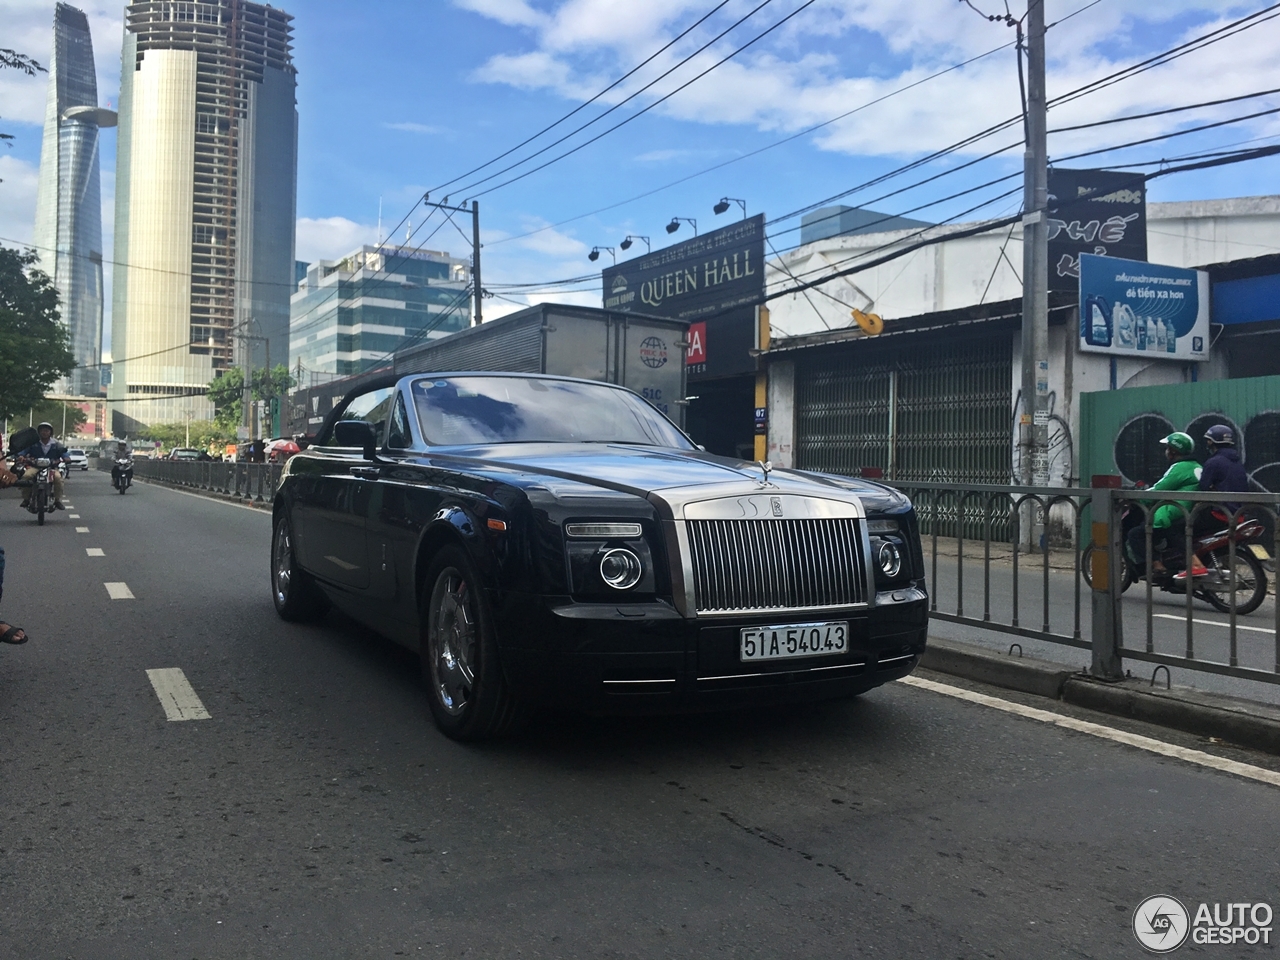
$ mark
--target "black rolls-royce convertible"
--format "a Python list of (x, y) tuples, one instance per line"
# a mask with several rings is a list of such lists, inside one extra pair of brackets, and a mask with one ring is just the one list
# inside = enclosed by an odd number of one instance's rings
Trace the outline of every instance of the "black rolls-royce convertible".
[(909, 500), (895, 490), (868, 481), (782, 469), (706, 454), (649, 402), (623, 388), (599, 382), (529, 374), (444, 372), (366, 384), (336, 405), (309, 448), (288, 460), (274, 506), (271, 582), (276, 609), (285, 620), (306, 620), (333, 606), (420, 654), (433, 715), (444, 734), (463, 741), (501, 734), (530, 706), (555, 705), (591, 712), (682, 711), (852, 696), (911, 672), (926, 647), (927, 601), (917, 521)]

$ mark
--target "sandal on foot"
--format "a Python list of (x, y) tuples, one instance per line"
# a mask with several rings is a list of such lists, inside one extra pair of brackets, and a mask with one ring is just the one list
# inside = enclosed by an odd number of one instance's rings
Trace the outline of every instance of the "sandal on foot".
[[(0, 628), (8, 628), (0, 633), (0, 642), (16, 645), (24, 644), (30, 639), (23, 628), (0, 622)], [(17, 634), (21, 634), (21, 639), (14, 639)]]

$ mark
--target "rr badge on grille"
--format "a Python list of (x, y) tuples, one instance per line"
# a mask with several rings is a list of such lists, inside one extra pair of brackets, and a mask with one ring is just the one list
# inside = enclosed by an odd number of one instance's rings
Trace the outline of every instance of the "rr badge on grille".
[(782, 517), (784, 514), (782, 503), (778, 497), (770, 497), (772, 513), (776, 517)]

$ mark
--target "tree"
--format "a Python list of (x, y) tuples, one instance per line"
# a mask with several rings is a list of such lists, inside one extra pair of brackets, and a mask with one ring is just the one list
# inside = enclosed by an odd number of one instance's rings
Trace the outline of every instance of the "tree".
[[(215, 405), (215, 422), (220, 428), (233, 432), (243, 421), (243, 371), (238, 366), (225, 370), (221, 375), (209, 383), (206, 395)], [(278, 364), (268, 372), (265, 368), (255, 371), (252, 378), (252, 392), (254, 400), (264, 400), (280, 396), (295, 385), (296, 381), (290, 374), (285, 364)]]
[(22, 252), (8, 248), (0, 248), (0, 419), (26, 412), (39, 401), (54, 382), (74, 369), (75, 361), (69, 347), (69, 334), (60, 321), (57, 292), (47, 275), (32, 266), (39, 260), (33, 251)]
[(192, 420), (189, 424), (185, 421), (153, 424), (140, 429), (135, 433), (135, 438), (141, 440), (160, 441), (164, 448), (186, 447), (189, 427), (190, 448), (206, 449), (215, 444), (221, 446), (234, 441), (234, 431), (228, 431), (218, 426), (214, 421), (200, 420)]
[[(11, 434), (21, 428), (47, 421), (52, 424), (57, 435), (61, 437), (70, 436), (78, 432), (80, 427), (88, 421), (88, 416), (79, 405), (62, 401), (41, 399), (32, 407), (22, 411), (10, 421), (9, 430)], [(65, 432), (63, 428), (65, 412)]]

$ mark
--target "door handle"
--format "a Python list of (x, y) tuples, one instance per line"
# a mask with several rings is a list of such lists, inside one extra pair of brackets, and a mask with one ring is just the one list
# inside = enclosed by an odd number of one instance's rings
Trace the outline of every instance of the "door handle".
[(368, 480), (378, 480), (380, 473), (378, 467), (356, 466), (350, 468), (350, 473), (356, 477)]

